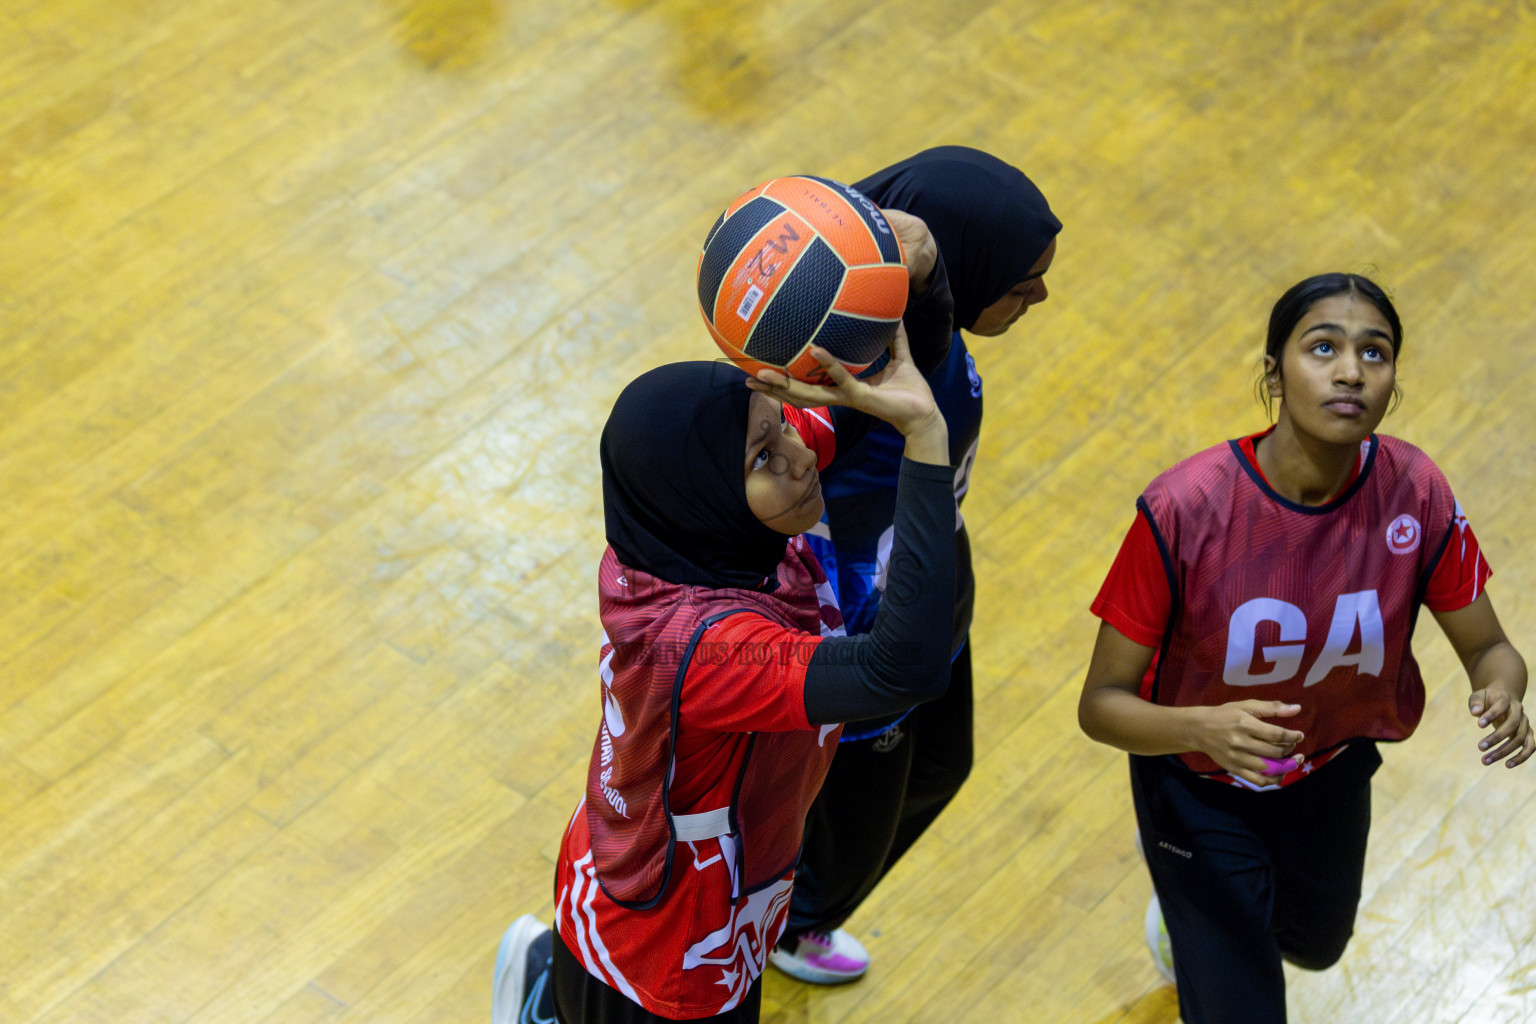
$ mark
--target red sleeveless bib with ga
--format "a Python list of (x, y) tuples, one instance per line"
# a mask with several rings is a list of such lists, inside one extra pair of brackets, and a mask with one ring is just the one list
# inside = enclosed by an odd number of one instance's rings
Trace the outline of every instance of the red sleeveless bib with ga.
[(654, 906), (666, 892), (677, 843), (730, 835), (736, 860), (733, 899), (779, 881), (798, 859), (805, 817), (837, 748), (835, 729), (755, 733), (729, 803), (675, 814), (668, 798), (683, 681), (689, 665), (702, 658), (716, 664), (780, 657), (780, 651), (724, 649), (707, 638), (708, 627), (727, 616), (742, 613), (758, 614), (781, 626), (820, 636), (841, 635), (842, 623), (833, 592), (814, 555), (798, 536), (790, 542), (773, 592), (677, 585), (621, 565), (610, 548), (604, 555), (599, 574), (600, 614), (606, 632), (600, 663), (604, 713), (589, 766), (585, 811), (597, 878), (605, 894), (620, 906), (640, 910)]
[[(1299, 716), (1275, 721), (1306, 734), (1297, 751), (1312, 758), (1357, 737), (1401, 741), (1413, 732), (1424, 710), (1424, 688), (1410, 645), (1422, 593), (1453, 531), (1456, 502), (1439, 469), (1416, 447), (1388, 436), (1368, 440), (1359, 477), (1325, 506), (1304, 506), (1288, 501), (1270, 488), (1233, 442), (1203, 451), (1157, 477), (1137, 502), (1153, 527), (1175, 603), (1147, 698), (1164, 705), (1215, 705), (1247, 699), (1278, 700), (1302, 706)], [(1179, 755), (1192, 770), (1210, 775), (1223, 769), (1203, 753)]]

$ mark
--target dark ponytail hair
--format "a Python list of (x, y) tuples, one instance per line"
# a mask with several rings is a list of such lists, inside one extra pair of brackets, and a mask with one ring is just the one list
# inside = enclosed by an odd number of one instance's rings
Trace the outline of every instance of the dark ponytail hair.
[[(1383, 289), (1373, 281), (1361, 275), (1345, 273), (1327, 273), (1308, 278), (1292, 286), (1275, 303), (1270, 316), (1264, 355), (1273, 359), (1278, 374), (1284, 345), (1297, 324), (1312, 306), (1326, 298), (1345, 293), (1358, 294), (1374, 305), (1388, 322), (1392, 332), (1391, 346), (1395, 362), (1402, 344), (1402, 328), (1399, 316), (1391, 300)], [(1268, 376), (1262, 368), (1255, 389), (1267, 412), (1272, 411), (1266, 381)], [(1401, 395), (1394, 389), (1394, 410)]]

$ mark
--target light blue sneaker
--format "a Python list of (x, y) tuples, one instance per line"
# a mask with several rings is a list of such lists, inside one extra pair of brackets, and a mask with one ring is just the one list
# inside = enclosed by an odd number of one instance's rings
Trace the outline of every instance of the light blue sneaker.
[(553, 932), (532, 915), (523, 915), (513, 922), (503, 935), (498, 949), (493, 976), (492, 1024), (556, 1024), (549, 987)]

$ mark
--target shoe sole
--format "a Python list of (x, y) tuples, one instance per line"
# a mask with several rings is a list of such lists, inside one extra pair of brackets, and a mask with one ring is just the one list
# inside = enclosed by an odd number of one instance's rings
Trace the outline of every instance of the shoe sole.
[(528, 949), (546, 928), (537, 918), (530, 914), (525, 914), (513, 922), (505, 932), (498, 947), (493, 978), (493, 998), (491, 1024), (517, 1024), (524, 997), (524, 968)]

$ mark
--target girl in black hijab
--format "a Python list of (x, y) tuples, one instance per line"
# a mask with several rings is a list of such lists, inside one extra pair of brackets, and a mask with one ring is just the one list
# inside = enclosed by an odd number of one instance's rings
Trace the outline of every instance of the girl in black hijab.
[[(882, 877), (947, 804), (968, 775), (972, 760), (972, 683), (968, 636), (974, 591), (968, 538), (958, 511), (976, 453), (982, 413), (982, 378), (960, 331), (956, 330), (945, 362), (926, 376), (949, 426), (950, 458), (956, 467), (956, 607), (950, 687), (943, 698), (917, 707), (906, 717), (847, 723), (839, 751), (808, 821), (788, 928), (771, 960), (788, 974), (814, 983), (839, 983), (862, 976), (870, 960), (861, 943), (840, 928)], [(1020, 170), (993, 156), (967, 147), (947, 146), (925, 151), (859, 181), (855, 187), (882, 208), (901, 210), (923, 218), (936, 241), (952, 293), (956, 327), (977, 336), (998, 336), (1048, 295), (1044, 278), (1054, 258), (1061, 225), (1038, 188)], [(899, 439), (879, 426), (823, 476), (828, 540), (817, 535), (810, 540), (835, 585), (850, 635), (869, 629), (887, 593), (888, 531), (892, 520)]]
[(776, 568), (784, 556), (789, 537), (757, 519), (748, 504), (740, 464), (747, 439), (749, 392), (746, 373), (725, 362), (686, 362), (661, 366), (639, 377), (620, 394), (601, 435), (600, 450), (606, 537), (619, 562), (675, 583), (711, 587), (771, 588)]
[[(1049, 249), (1054, 256), (1054, 242), (1062, 227), (1038, 188), (1020, 170), (985, 152), (958, 145), (929, 149), (859, 181), (855, 187), (878, 206), (907, 212), (924, 219), (943, 257), (953, 298), (955, 326), (985, 337), (1001, 333), (1029, 307), (1045, 298), (1043, 277), (1050, 264), (1038, 265)], [(1016, 292), (1020, 302), (1004, 302)]]
[[(855, 380), (824, 352), (818, 354), (835, 387), (805, 385), (765, 371), (757, 381), (725, 363), (675, 363), (644, 373), (620, 393), (604, 429), (600, 451), (608, 548), (599, 570), (599, 607), (604, 633), (599, 670), (601, 703), (585, 798), (567, 827), (556, 866), (556, 935), (528, 914), (509, 927), (497, 957), (492, 1024), (557, 1019), (564, 1024), (624, 1024), (674, 1020), (758, 1021), (761, 971), (784, 924), (805, 815), (834, 752), (841, 721), (898, 711), (940, 693), (948, 680), (949, 621), (953, 602), (952, 477), (945, 424), (901, 334), (887, 369), (867, 381)], [(867, 635), (847, 637), (819, 566), (799, 534), (821, 518), (819, 470), (829, 464), (836, 441), (830, 418), (780, 404), (807, 407), (841, 404), (888, 422), (904, 439), (894, 538), (901, 566), (891, 574), (893, 595)], [(908, 300), (920, 310), (931, 289)]]

